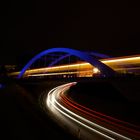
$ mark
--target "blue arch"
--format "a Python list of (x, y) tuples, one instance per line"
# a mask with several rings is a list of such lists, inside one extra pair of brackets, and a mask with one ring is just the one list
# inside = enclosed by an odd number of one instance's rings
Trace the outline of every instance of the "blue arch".
[[(103, 54), (95, 52), (85, 52), (88, 54), (93, 56), (93, 57), (97, 56), (95, 57), (104, 58), (110, 58), (110, 56)], [(49, 67), (54, 65), (61, 61), (62, 60), (72, 55), (68, 54), (65, 54), (67, 55), (64, 55), (55, 60), (49, 64)]]
[(18, 78), (21, 78), (27, 69), (38, 59), (43, 56), (53, 52), (61, 52), (68, 53), (68, 54), (76, 56), (85, 61), (98, 68), (99, 68), (99, 69), (103, 75), (104, 74), (107, 77), (113, 76), (117, 73), (116, 72), (106, 65), (101, 62), (95, 58), (91, 57), (93, 56), (88, 55), (85, 53), (78, 50), (67, 48), (51, 48), (53, 49), (49, 49), (42, 52), (33, 57), (23, 68), (18, 76)]

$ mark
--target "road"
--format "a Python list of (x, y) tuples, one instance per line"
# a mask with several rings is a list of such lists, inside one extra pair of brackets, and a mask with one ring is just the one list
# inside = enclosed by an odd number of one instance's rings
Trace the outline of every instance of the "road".
[(66, 140), (69, 136), (69, 139), (74, 140), (76, 139), (67, 132), (60, 127), (47, 116), (42, 110), (42, 108), (40, 108), (38, 98), (41, 93), (44, 90), (43, 87), (49, 89), (53, 87), (59, 83), (57, 82), (47, 82), (49, 81), (45, 82), (40, 81), (38, 82), (30, 81), (28, 80), (24, 82), (20, 81), (8, 80), (10, 81), (6, 80), (1, 82), (2, 88), (0, 88), (0, 125), (0, 139), (22, 140), (31, 140), (50, 139), (50, 138), (53, 140), (57, 139)]
[(137, 130), (137, 126), (127, 122), (111, 117), (86, 107), (76, 102), (72, 99), (68, 97), (67, 93), (70, 87), (76, 84), (76, 82), (70, 82), (72, 83), (64, 84), (62, 85), (54, 88), (47, 94), (45, 102), (46, 102), (46, 107), (50, 112), (55, 121), (61, 126), (68, 131), (71, 131), (72, 134), (76, 136), (80, 139), (87, 139), (92, 140), (90, 139), (102, 140), (106, 139), (111, 140), (119, 139), (120, 140), (132, 140), (139, 139), (140, 137), (140, 132), (138, 131)]
[[(79, 83), (74, 82), (66, 84), (68, 81), (63, 81), (57, 80), (49, 81), (40, 79), (35, 81), (34, 79), (30, 80), (29, 79), (24, 81), (13, 81), (13, 80), (1, 82), (2, 87), (0, 89), (0, 107), (1, 111), (0, 120), (1, 137), (7, 139), (24, 139), (37, 140), (45, 138), (47, 139), (51, 137), (51, 139), (69, 139), (73, 140), (78, 138), (79, 139), (94, 139), (98, 140), (111, 139), (131, 139), (136, 140), (140, 138), (139, 130), (136, 126), (117, 119), (103, 112), (107, 108), (109, 107), (110, 103), (105, 108), (104, 106), (109, 100), (99, 107), (104, 109), (101, 111), (95, 111), (94, 108), (87, 107), (82, 104), (76, 100), (72, 98), (68, 92), (71, 87), (77, 86)], [(107, 86), (103, 83), (103, 84), (96, 80), (91, 81), (87, 80), (86, 89), (90, 82), (93, 88), (93, 91), (99, 91), (99, 87)], [(44, 102), (47, 115), (45, 113), (42, 109), (38, 103)], [(76, 92), (80, 100), (85, 100), (88, 98), (81, 98), (81, 92)], [(94, 106), (96, 107), (98, 100), (94, 99)], [(135, 113), (138, 117), (133, 117), (138, 119), (134, 124), (138, 121), (139, 123), (139, 114)], [(40, 94), (45, 98), (40, 98), (44, 100), (39, 100)], [(82, 94), (86, 95), (84, 90)], [(114, 107), (112, 103), (110, 108)], [(107, 95), (104, 96), (108, 99)], [(99, 98), (103, 98), (100, 95)], [(81, 90), (81, 85), (79, 87)], [(117, 114), (112, 114), (115, 116)], [(127, 120), (131, 120), (131, 118)], [(118, 103), (118, 97), (117, 100)]]

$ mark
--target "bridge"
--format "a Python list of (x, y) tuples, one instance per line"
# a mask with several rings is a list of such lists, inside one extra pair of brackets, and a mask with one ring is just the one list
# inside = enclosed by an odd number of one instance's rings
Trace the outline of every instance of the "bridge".
[(85, 52), (73, 49), (67, 48), (53, 48), (41, 52), (33, 57), (22, 69), (21, 71), (12, 73), (8, 75), (15, 75), (19, 78), (25, 77), (36, 76), (42, 76), (55, 77), (53, 76), (62, 77), (92, 77), (97, 75), (101, 75), (105, 77), (111, 77), (116, 75), (119, 73), (127, 73), (140, 74), (140, 55), (127, 56), (119, 57), (111, 57), (107, 55), (98, 53), (96, 52)]
[[(140, 55), (125, 56), (119, 57), (110, 57), (106, 55), (95, 52), (85, 52), (68, 48), (52, 48), (39, 53), (26, 63), (24, 67), (20, 71), (8, 74), (11, 76), (15, 76), (20, 80), (12, 80), (16, 83), (13, 88), (13, 93), (19, 96), (21, 95), (21, 101), (27, 97), (33, 103), (26, 105), (27, 99), (23, 105), (26, 106), (28, 111), (31, 105), (31, 111), (32, 109), (32, 105), (36, 105), (38, 111), (38, 99), (39, 101), (39, 107), (47, 112), (58, 124), (64, 124), (64, 130), (67, 126), (66, 132), (67, 131), (71, 132), (79, 137), (84, 137), (90, 139), (109, 139), (111, 140), (116, 139), (125, 139), (123, 140), (140, 139), (139, 115), (138, 111), (140, 99), (139, 97), (140, 89), (139, 87), (140, 77), (116, 77), (119, 73), (130, 74), (140, 74)], [(112, 77), (114, 78), (94, 78), (95, 76)], [(68, 78), (74, 78), (75, 82), (67, 83), (70, 80)], [(85, 78), (78, 79), (77, 77), (92, 77), (85, 80)], [(0, 84), (0, 88), (4, 91), (3, 85), (4, 84)], [(11, 96), (11, 82), (9, 91)], [(65, 79), (61, 81), (59, 78), (66, 78), (66, 81)], [(19, 90), (20, 94), (17, 94), (17, 90)], [(40, 78), (46, 77), (45, 80)], [(19, 81), (19, 89), (17, 87)], [(56, 77), (59, 79), (52, 79)], [(134, 118), (130, 116), (133, 114)], [(8, 105), (11, 106), (11, 103)]]

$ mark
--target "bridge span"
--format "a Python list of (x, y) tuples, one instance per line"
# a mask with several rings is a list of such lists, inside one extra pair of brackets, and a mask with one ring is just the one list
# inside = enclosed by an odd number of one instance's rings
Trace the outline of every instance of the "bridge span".
[[(82, 60), (74, 63), (57, 65), (53, 65), (56, 63), (63, 60), (65, 58), (70, 56), (70, 54), (66, 54), (62, 56), (50, 63), (49, 66), (45, 67), (33, 68), (27, 69), (27, 66), (31, 65), (40, 55), (36, 57), (36, 56), (31, 60), (28, 63), (21, 71), (9, 73), (9, 76), (18, 76), (18, 78), (23, 76), (24, 77), (38, 76), (57, 77), (65, 78), (76, 77), (92, 77), (103, 74), (103, 76), (107, 76), (104, 69), (101, 71), (100, 67), (96, 66)], [(140, 55), (132, 55), (130, 56), (115, 57), (109, 58), (104, 58), (100, 56), (100, 57), (97, 62), (103, 64), (111, 69), (117, 73), (126, 74), (132, 74), (139, 75), (140, 73)], [(44, 53), (43, 54), (44, 56)], [(97, 58), (96, 59), (97, 61)]]

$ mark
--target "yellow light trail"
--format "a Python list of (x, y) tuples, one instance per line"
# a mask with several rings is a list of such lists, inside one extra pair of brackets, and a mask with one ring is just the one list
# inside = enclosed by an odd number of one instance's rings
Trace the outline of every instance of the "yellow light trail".
[[(63, 65), (50, 67), (42, 68), (31, 69), (26, 71), (25, 74), (26, 75), (37, 74), (41, 73), (45, 73), (54, 72), (54, 73), (67, 71), (74, 70), (80, 71), (85, 70), (85, 71), (88, 70), (93, 70), (93, 73), (95, 68), (95, 67), (90, 64), (86, 62), (80, 62), (82, 63), (75, 64)], [(137, 66), (133, 66), (136, 65), (140, 66), (140, 54), (138, 55), (129, 56), (119, 57), (104, 59), (100, 59), (100, 61), (113, 69), (117, 71), (117, 69), (120, 69), (125, 70), (130, 69), (130, 65), (131, 65), (131, 68), (135, 68)], [(20, 73), (18, 72), (14, 72), (16, 73), (12, 73), (9, 75), (17, 75)], [(129, 67), (129, 68), (125, 68), (128, 67)]]
[(140, 56), (135, 56), (137, 57), (131, 57), (125, 58), (121, 58), (115, 59), (117, 58), (110, 60), (101, 60), (101, 62), (105, 63), (106, 65), (106, 63), (119, 62), (125, 62), (123, 61), (132, 62), (130, 61), (135, 62), (136, 62), (136, 61), (140, 63)]
[(30, 75), (30, 74), (26, 76), (42, 76), (56, 75), (64, 75), (75, 74), (88, 72), (91, 73), (91, 71), (86, 71), (80, 72), (76, 71), (78, 72), (61, 72), (55, 73), (51, 73), (37, 74), (32, 74)]

